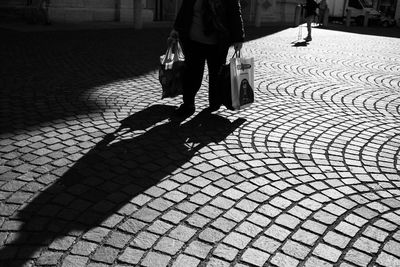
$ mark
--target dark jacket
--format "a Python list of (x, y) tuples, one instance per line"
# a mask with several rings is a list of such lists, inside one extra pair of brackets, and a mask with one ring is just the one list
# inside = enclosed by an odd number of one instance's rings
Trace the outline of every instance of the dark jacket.
[[(211, 0), (222, 5), (210, 10), (204, 20), (206, 31), (211, 32), (215, 31), (217, 33), (219, 45), (223, 47), (228, 47), (236, 42), (243, 42), (245, 37), (240, 4), (239, 0)], [(181, 40), (184, 41), (188, 39), (193, 17), (193, 8), (196, 0), (183, 0), (174, 24), (174, 29), (178, 31)], [(210, 0), (203, 0), (208, 1)]]
[(305, 10), (305, 18), (309, 17), (310, 16), (315, 16), (317, 15), (316, 10), (318, 8), (318, 4), (313, 0), (308, 0), (306, 1)]

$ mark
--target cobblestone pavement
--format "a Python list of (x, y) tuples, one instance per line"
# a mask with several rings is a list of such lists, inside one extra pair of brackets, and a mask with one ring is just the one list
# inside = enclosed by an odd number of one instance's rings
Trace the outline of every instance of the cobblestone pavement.
[(169, 113), (180, 103), (180, 98), (162, 100), (157, 75), (158, 56), (163, 52), (167, 29), (153, 29), (137, 32), (128, 29), (85, 31), (20, 33), (2, 30), (0, 80), (1, 93), (0, 104), (0, 200), (0, 266), (175, 266), (342, 266), (400, 266), (400, 39), (330, 30), (314, 29), (314, 40), (307, 46), (294, 46), (291, 42), (297, 38), (298, 28), (279, 29), (261, 28), (244, 47), (244, 54), (256, 58), (256, 103), (239, 113), (221, 109), (217, 114), (207, 115), (200, 111), (207, 106), (206, 78), (198, 96), (196, 115), (180, 124), (168, 122)]

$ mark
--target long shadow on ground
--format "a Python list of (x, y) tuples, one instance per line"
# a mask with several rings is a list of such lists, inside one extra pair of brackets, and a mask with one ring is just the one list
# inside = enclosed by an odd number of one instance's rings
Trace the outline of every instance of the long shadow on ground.
[(57, 261), (57, 251), (67, 244), (70, 239), (98, 226), (112, 215), (118, 212), (129, 216), (133, 214), (130, 219), (120, 226), (122, 231), (132, 235), (161, 213), (154, 210), (144, 209), (136, 213), (136, 208), (126, 207), (135, 196), (158, 183), (186, 163), (202, 148), (213, 142), (217, 143), (223, 140), (245, 121), (240, 118), (232, 122), (225, 118), (205, 112), (201, 112), (188, 122), (182, 124), (166, 119), (174, 108), (166, 105), (154, 105), (127, 118), (121, 122), (121, 126), (116, 132), (108, 135), (70, 169), (54, 184), (49, 187), (23, 208), (14, 219), (23, 222), (16, 237), (0, 250), (0, 266), (22, 266), (27, 259), (35, 257), (42, 247), (47, 247), (56, 239), (67, 237), (64, 241), (51, 246), (53, 260)]
[[(108, 108), (116, 108), (112, 98), (106, 100), (108, 107), (104, 106), (104, 99), (98, 102), (96, 98), (83, 97), (86, 93), (94, 88), (129, 79), (133, 80), (158, 68), (160, 55), (164, 53), (166, 48), (166, 39), (169, 33), (170, 28), (147, 28), (139, 31), (131, 29), (93, 30), (49, 32), (32, 32), (24, 33), (1, 30), (0, 55), (2, 62), (0, 69), (0, 133), (10, 133), (20, 130), (32, 128), (42, 123), (93, 112), (101, 112)], [(284, 29), (286, 27), (263, 27), (259, 28), (249, 27), (247, 31), (247, 41), (271, 34)], [(139, 83), (146, 82), (140, 79)]]

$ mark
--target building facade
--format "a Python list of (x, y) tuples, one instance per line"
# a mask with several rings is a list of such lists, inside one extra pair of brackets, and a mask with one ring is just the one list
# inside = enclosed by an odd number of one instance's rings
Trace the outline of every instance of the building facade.
[[(173, 21), (182, 0), (47, 0), (51, 2), (48, 9), (50, 21), (63, 23), (76, 22), (115, 21), (125, 23), (139, 23), (139, 27), (142, 23), (157, 21)], [(259, 25), (263, 23), (288, 24), (294, 23), (296, 6), (297, 5), (306, 1), (304, 0), (241, 0), (244, 20), (250, 24), (255, 24)], [(396, 19), (400, 19), (400, 0), (367, 0), (373, 2), (376, 9), (390, 12)], [(0, 0), (0, 7), (12, 7), (25, 8), (29, 2), (33, 5), (37, 5), (43, 0)]]
[[(105, 21), (134, 22), (138, 15), (144, 23), (155, 21), (173, 21), (182, 0), (49, 0), (50, 4), (48, 10), (51, 21), (56, 22), (74, 22)], [(290, 23), (294, 21), (295, 6), (299, 3), (299, 0), (241, 0), (242, 4), (244, 18), (248, 23), (263, 22)], [(22, 8), (26, 7), (29, 2), (36, 6), (41, 0), (1, 0), (0, 7), (13, 7)]]

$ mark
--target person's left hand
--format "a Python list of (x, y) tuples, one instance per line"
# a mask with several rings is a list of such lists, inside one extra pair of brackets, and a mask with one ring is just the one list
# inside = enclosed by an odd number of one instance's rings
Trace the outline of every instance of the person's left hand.
[(235, 42), (233, 46), (236, 52), (237, 51), (238, 51), (242, 49), (243, 45), (243, 43), (241, 42), (236, 42), (236, 44)]

